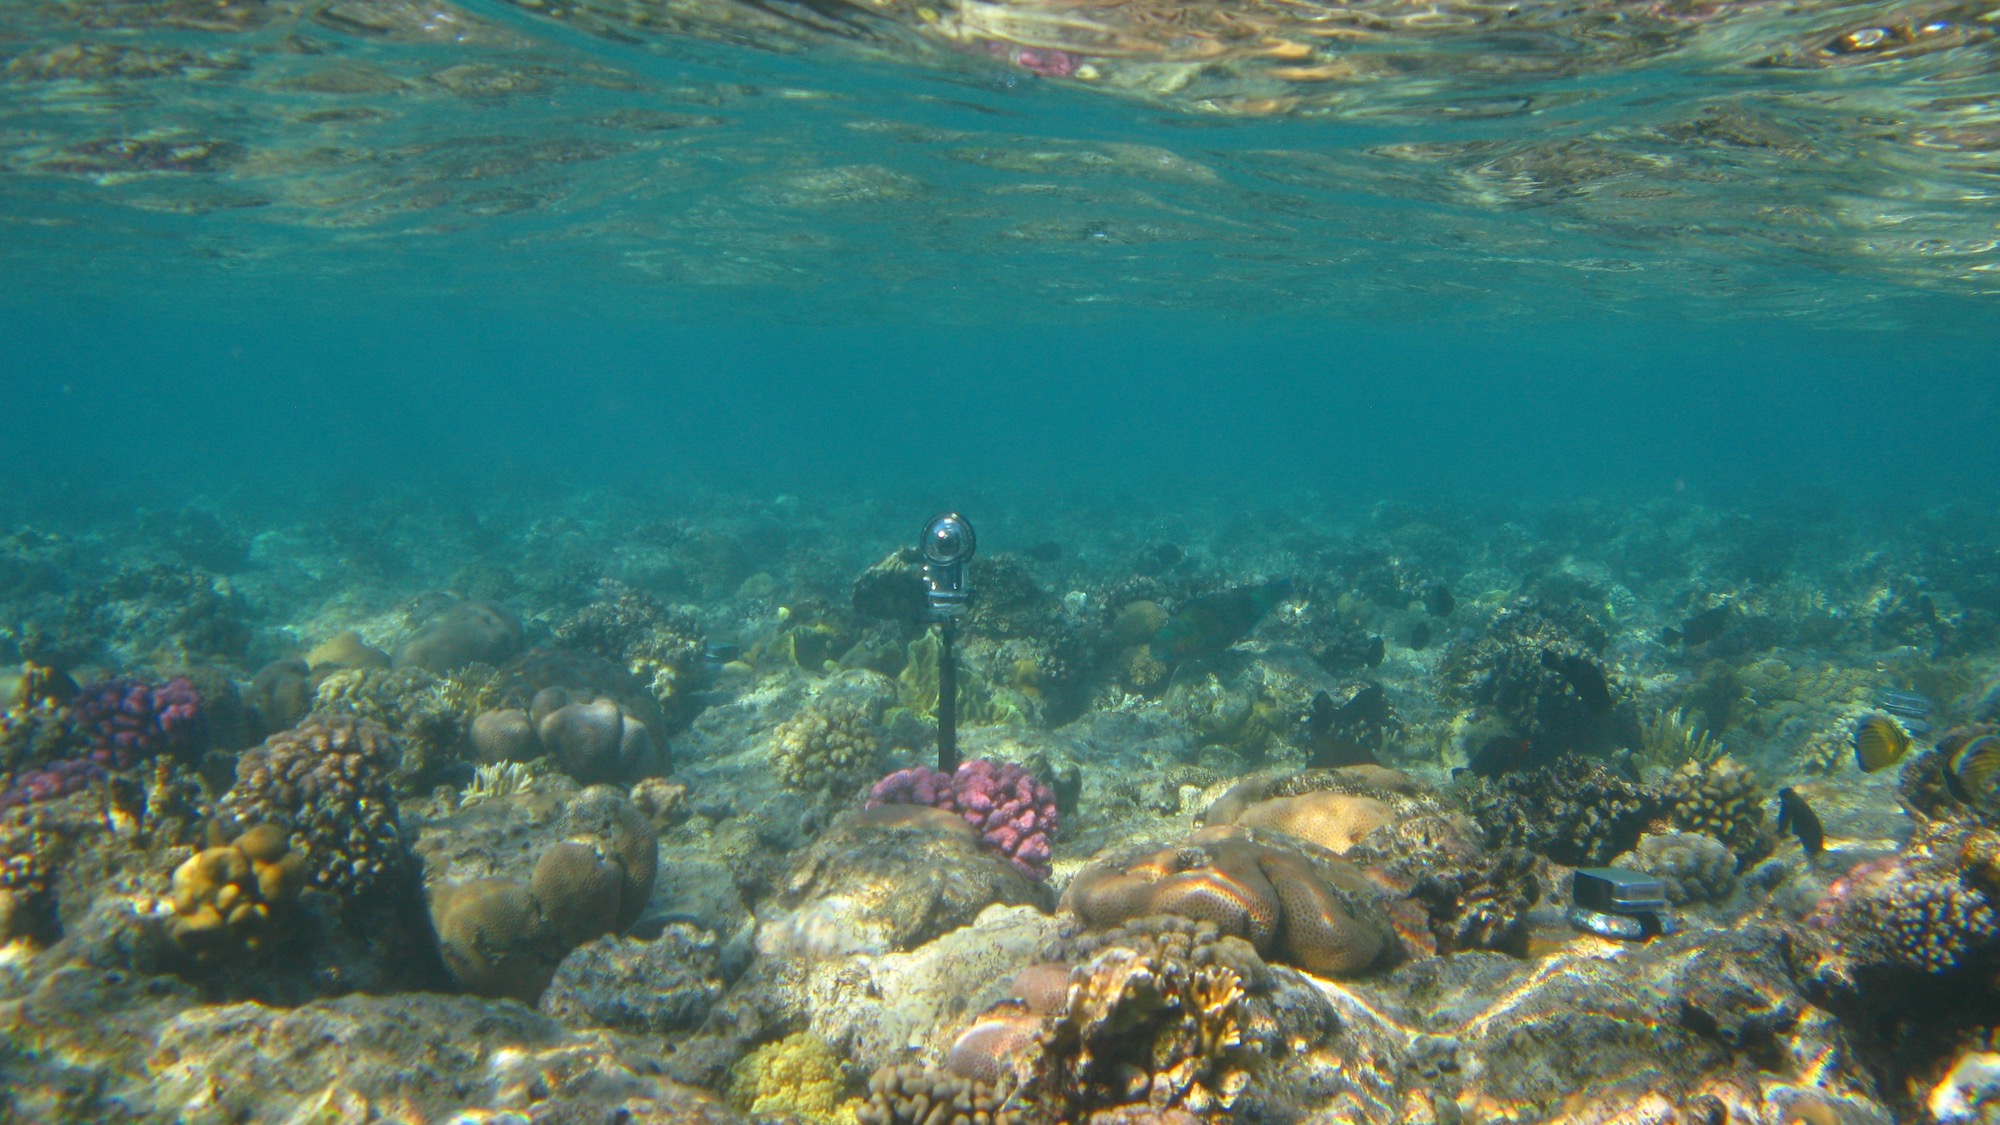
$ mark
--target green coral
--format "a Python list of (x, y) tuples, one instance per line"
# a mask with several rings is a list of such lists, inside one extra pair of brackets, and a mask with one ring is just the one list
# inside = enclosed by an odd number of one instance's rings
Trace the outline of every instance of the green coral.
[[(1013, 693), (996, 691), (984, 676), (961, 660), (957, 672), (957, 720), (963, 725), (1027, 724), (1027, 715), (1018, 697), (1010, 698)], [(928, 632), (909, 644), (907, 663), (897, 678), (898, 699), (902, 706), (925, 718), (935, 717), (939, 693), (939, 666), (942, 644), (935, 632)]]
[(757, 1048), (732, 1067), (730, 1078), (730, 1100), (740, 1109), (761, 1120), (771, 1118), (796, 1120), (804, 1125), (853, 1125), (858, 1099), (850, 1098), (838, 1055), (823, 1040), (803, 1030)]

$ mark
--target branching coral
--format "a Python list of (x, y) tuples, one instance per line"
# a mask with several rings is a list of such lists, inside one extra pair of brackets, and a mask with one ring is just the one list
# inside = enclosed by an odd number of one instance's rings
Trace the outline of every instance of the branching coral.
[(1541, 886), (1534, 857), (1522, 848), (1500, 850), (1457, 865), (1426, 872), (1415, 884), (1410, 896), (1425, 907), (1427, 925), (1439, 954), (1470, 950), (1491, 950), (1526, 956), (1529, 936), (1529, 911), (1540, 898)]
[(868, 1079), (866, 1101), (855, 1110), (859, 1125), (1030, 1125), (1033, 1119), (1028, 1110), (1012, 1106), (1013, 1083), (982, 1082), (932, 1068), (909, 1063), (881, 1068)]
[(773, 766), (778, 778), (788, 787), (824, 798), (845, 794), (880, 769), (881, 737), (863, 707), (851, 703), (823, 702), (804, 709), (774, 730)]
[(1640, 758), (1648, 763), (1670, 769), (1677, 769), (1688, 763), (1709, 764), (1724, 754), (1723, 744), (1710, 731), (1691, 722), (1685, 707), (1671, 711), (1657, 710), (1650, 718), (1641, 720), (1641, 736), (1638, 749)]
[(391, 774), (401, 756), (395, 740), (379, 723), (345, 714), (317, 715), (245, 752), (238, 761), (236, 783), (221, 801), (217, 811), (241, 824), (276, 823), (289, 829), (289, 848), (306, 855), (311, 885), (345, 898), (364, 896), (384, 883), (407, 874), (408, 857), (400, 831)]
[(1648, 823), (1662, 811), (1660, 801), (1641, 787), (1611, 772), (1600, 762), (1568, 754), (1549, 766), (1471, 783), (1465, 794), (1467, 805), (1494, 847), (1523, 847), (1570, 866), (1601, 864), (1634, 846)]
[(1252, 1069), (1261, 1061), (1261, 1044), (1245, 1035), (1249, 1016), (1242, 979), (1233, 971), (1218, 965), (1195, 966), (1180, 960), (1112, 945), (1075, 968), (1065, 1007), (1049, 1024), (1040, 1041), (1040, 1055), (1031, 1088), (1045, 1101), (1077, 1113), (1124, 1105), (1183, 1106), (1196, 1112), (1226, 1110), (1249, 1084)]
[(1689, 761), (1668, 778), (1664, 791), (1674, 826), (1681, 831), (1706, 834), (1722, 842), (1742, 862), (1768, 851), (1771, 844), (1764, 831), (1766, 797), (1752, 773), (1727, 755), (1708, 763)]

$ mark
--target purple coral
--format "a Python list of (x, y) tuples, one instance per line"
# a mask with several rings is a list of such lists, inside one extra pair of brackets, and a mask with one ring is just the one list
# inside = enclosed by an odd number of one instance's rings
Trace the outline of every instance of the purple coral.
[(89, 746), (89, 760), (106, 769), (123, 770), (163, 753), (186, 756), (200, 748), (207, 738), (207, 717), (199, 694), (189, 679), (178, 676), (156, 686), (135, 678), (121, 677), (93, 684), (81, 692), (72, 710), (75, 728)]
[(875, 784), (866, 805), (870, 808), (893, 804), (923, 805), (958, 813), (979, 832), (988, 845), (997, 849), (1028, 877), (1043, 881), (1050, 875), (1051, 837), (1056, 833), (1058, 821), (1054, 792), (1017, 764), (978, 759), (962, 763), (951, 776), (926, 767), (896, 771)]
[(14, 776), (10, 784), (0, 791), (0, 812), (35, 802), (53, 800), (81, 791), (104, 774), (102, 768), (88, 759), (64, 759), (53, 762), (46, 767), (26, 770)]
[(23, 770), (9, 778), (0, 775), (0, 811), (37, 802), (54, 800), (80, 791), (109, 772), (127, 770), (164, 753), (187, 758), (206, 746), (209, 721), (198, 692), (188, 679), (179, 676), (157, 686), (129, 676), (94, 683), (79, 694), (69, 713), (69, 726), (84, 744), (75, 757), (60, 757), (39, 768)]

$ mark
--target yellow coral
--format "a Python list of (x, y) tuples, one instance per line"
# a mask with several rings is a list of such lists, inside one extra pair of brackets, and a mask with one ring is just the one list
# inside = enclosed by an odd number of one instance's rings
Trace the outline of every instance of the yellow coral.
[(244, 831), (235, 841), (204, 848), (180, 866), (173, 874), (171, 899), (175, 914), (167, 930), (178, 945), (201, 958), (211, 957), (235, 944), (254, 951), (260, 947), (281, 912), (294, 900), (305, 882), (305, 857), (290, 850), (285, 831), (269, 822)]
[(757, 1118), (794, 1118), (809, 1125), (855, 1125), (859, 1098), (845, 1097), (848, 1089), (837, 1054), (822, 1040), (808, 1032), (799, 1032), (759, 1047), (737, 1063), (731, 1070), (730, 1099), (738, 1108)]

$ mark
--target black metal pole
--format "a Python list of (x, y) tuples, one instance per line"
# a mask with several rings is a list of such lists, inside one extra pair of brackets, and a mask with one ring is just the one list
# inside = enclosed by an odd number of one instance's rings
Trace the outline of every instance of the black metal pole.
[(938, 674), (938, 770), (946, 774), (954, 773), (960, 762), (956, 738), (956, 673), (954, 649), (955, 621), (947, 619), (939, 624), (940, 642)]

